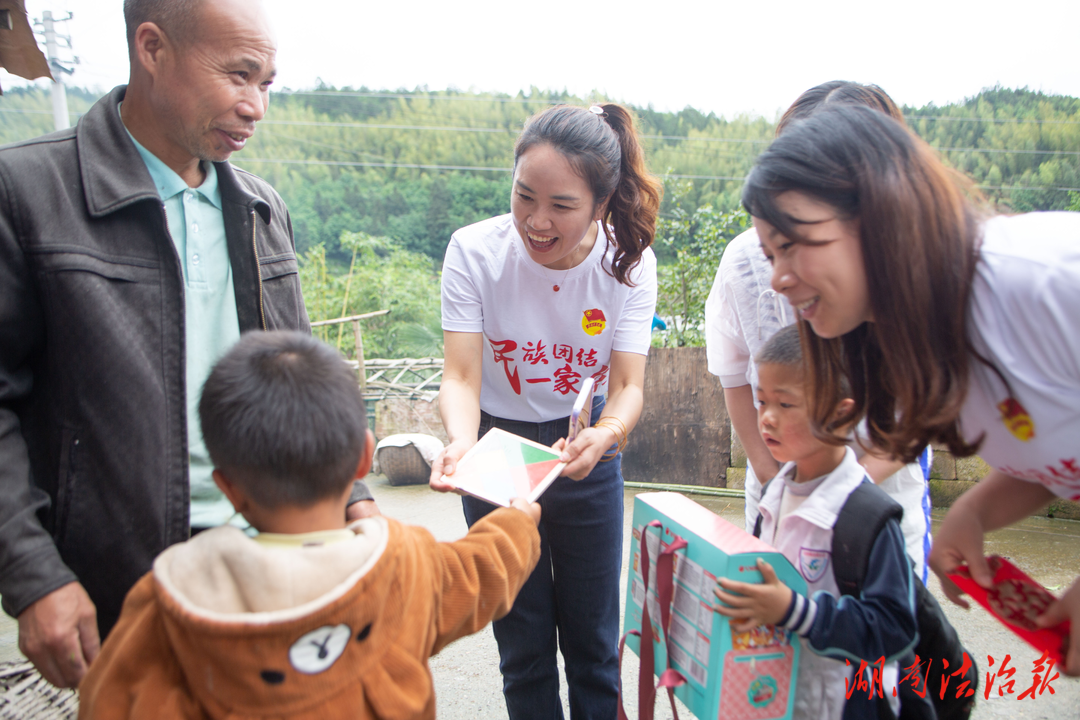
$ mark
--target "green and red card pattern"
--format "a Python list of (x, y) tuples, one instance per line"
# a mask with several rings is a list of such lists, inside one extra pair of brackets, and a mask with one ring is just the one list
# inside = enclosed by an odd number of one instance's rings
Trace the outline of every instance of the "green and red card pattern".
[(560, 454), (550, 448), (494, 427), (472, 448), (462, 458), (453, 474), (442, 479), (468, 494), (497, 505), (508, 506), (513, 498), (520, 497), (534, 502), (560, 474), (565, 465), (559, 461)]

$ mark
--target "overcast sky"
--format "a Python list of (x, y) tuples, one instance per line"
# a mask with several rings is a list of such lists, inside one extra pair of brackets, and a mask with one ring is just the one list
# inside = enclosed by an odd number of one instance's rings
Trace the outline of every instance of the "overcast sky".
[[(514, 93), (529, 86), (570, 91), (587, 97), (595, 90), (619, 100), (670, 111), (689, 106), (730, 117), (752, 112), (771, 118), (807, 88), (833, 78), (878, 83), (900, 103), (912, 105), (958, 101), (994, 84), (1080, 96), (1080, 64), (1077, 60), (1080, 4), (1077, 0), (998, 1), (916, 0), (908, 2), (751, 0), (706, 2), (698, 0), (508, 2), (504, 0), (433, 1), (265, 0), (279, 39), (277, 88), (305, 89), (322, 80), (331, 85), (390, 89), (427, 87)], [(121, 0), (26, 0), (30, 18), (39, 18), (44, 10), (75, 18), (64, 25), (82, 62), (70, 82), (105, 89), (126, 81), (127, 67)], [(11, 87), (21, 82), (0, 70), (0, 86)]]

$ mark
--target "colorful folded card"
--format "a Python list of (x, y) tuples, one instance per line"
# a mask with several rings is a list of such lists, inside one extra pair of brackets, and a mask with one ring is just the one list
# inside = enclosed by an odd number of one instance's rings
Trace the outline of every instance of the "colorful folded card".
[[(562, 472), (566, 464), (559, 461), (560, 453), (548, 447), (494, 427), (461, 458), (453, 475), (443, 476), (443, 481), (470, 495), (497, 505), (509, 506), (511, 500), (518, 497), (534, 502)], [(591, 377), (583, 382), (571, 411), (567, 440), (568, 445), (583, 428), (590, 427), (593, 393), (596, 383)]]
[(513, 498), (523, 498), (534, 502), (560, 474), (565, 466), (559, 459), (561, 454), (548, 447), (494, 427), (487, 433), (461, 458), (454, 473), (443, 477), (443, 481), (470, 495), (507, 508)]

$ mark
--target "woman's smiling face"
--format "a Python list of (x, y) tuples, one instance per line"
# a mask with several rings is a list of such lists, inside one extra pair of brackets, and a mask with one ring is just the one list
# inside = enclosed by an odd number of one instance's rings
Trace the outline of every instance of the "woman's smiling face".
[(597, 235), (597, 222), (604, 208), (598, 207), (585, 179), (578, 175), (568, 160), (551, 145), (543, 144), (528, 149), (517, 158), (512, 189), (511, 208), (514, 224), (529, 255), (534, 261), (551, 269), (568, 269), (581, 262), (592, 247)]
[(788, 239), (774, 226), (760, 218), (752, 218), (763, 251), (773, 265), (772, 288), (786, 297), (802, 318), (807, 321), (818, 336), (826, 338), (838, 337), (873, 319), (867, 286), (858, 221), (840, 217), (833, 206), (798, 191), (787, 191), (776, 197), (776, 207), (791, 219), (801, 236), (797, 239)]

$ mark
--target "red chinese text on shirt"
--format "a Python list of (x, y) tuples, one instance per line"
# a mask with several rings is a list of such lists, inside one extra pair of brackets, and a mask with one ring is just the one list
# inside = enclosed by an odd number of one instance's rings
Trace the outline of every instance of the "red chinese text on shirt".
[[(514, 353), (519, 349), (523, 352), (521, 361), (526, 373), (543, 371), (542, 365), (549, 365), (549, 358), (564, 361), (563, 365), (554, 371), (551, 376), (543, 375), (527, 376), (523, 379), (529, 384), (551, 383), (552, 391), (564, 395), (579, 392), (584, 369), (597, 367), (597, 350), (590, 348), (575, 348), (571, 345), (555, 343), (550, 345), (550, 353), (542, 340), (530, 341), (521, 346), (516, 340), (489, 340), (495, 362), (503, 365), (504, 371), (511, 388), (517, 395), (521, 395), (521, 378)], [(610, 367), (605, 364), (590, 375), (598, 388), (607, 380)]]
[(509, 354), (517, 349), (517, 344), (514, 340), (492, 341), (488, 340), (492, 347), (495, 362), (503, 364), (506, 375), (511, 387), (517, 395), (521, 395), (521, 388), (519, 374), (516, 365), (511, 373), (510, 364), (515, 359)]

